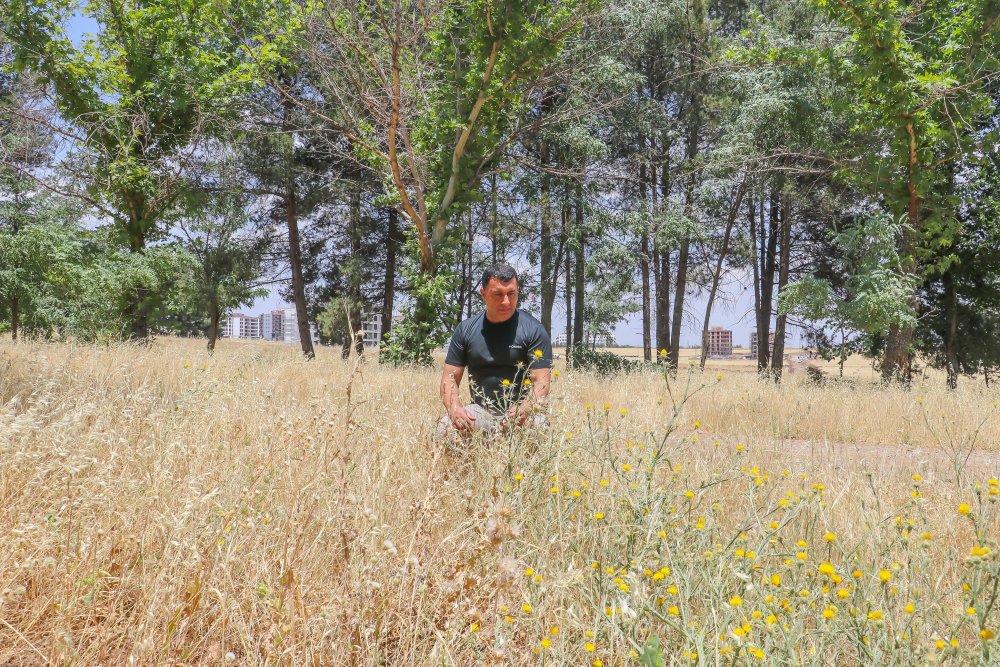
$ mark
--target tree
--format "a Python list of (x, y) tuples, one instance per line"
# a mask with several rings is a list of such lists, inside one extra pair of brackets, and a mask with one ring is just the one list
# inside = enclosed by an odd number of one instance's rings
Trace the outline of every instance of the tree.
[(875, 336), (883, 338), (896, 328), (916, 326), (916, 316), (910, 304), (910, 295), (915, 288), (914, 277), (906, 272), (903, 259), (898, 252), (898, 238), (903, 234), (902, 225), (885, 216), (870, 215), (838, 233), (833, 245), (841, 250), (834, 262), (837, 275), (844, 277), (837, 281), (809, 276), (788, 285), (778, 298), (778, 313), (794, 315), (815, 326), (813, 338), (817, 341), (820, 355), (832, 359), (831, 351), (836, 352), (842, 377), (844, 364), (850, 352), (872, 346), (863, 344)]
[(0, 292), (3, 302), (2, 308), (9, 318), (11, 338), (16, 341), (23, 324), (30, 333), (45, 333), (64, 321), (60, 306), (67, 289), (56, 285), (52, 279), (58, 276), (65, 278), (64, 266), (59, 261), (67, 257), (78, 217), (65, 200), (57, 197), (39, 185), (38, 174), (51, 167), (54, 160), (52, 139), (38, 127), (24, 119), (33, 104), (29, 82), (8, 74), (0, 78), (0, 154)]
[[(198, 140), (219, 128), (223, 114), (253, 81), (236, 45), (230, 39), (215, 5), (194, 0), (145, 0), (130, 7), (114, 0), (95, 0), (84, 5), (83, 13), (98, 23), (97, 35), (87, 35), (75, 46), (63, 28), (69, 14), (78, 9), (76, 3), (14, 0), (5, 4), (4, 37), (13, 44), (17, 67), (37, 75), (50, 94), (52, 104), (65, 124), (48, 121), (47, 126), (69, 140), (73, 181), (67, 188), (112, 224), (117, 242), (134, 254), (143, 254), (149, 245), (166, 238), (165, 220), (181, 194), (185, 170), (197, 153)], [(149, 286), (139, 284), (126, 307), (133, 339), (147, 338), (156, 297)]]
[(226, 154), (217, 149), (224, 161), (209, 166), (184, 202), (183, 213), (177, 222), (182, 244), (197, 264), (183, 287), (186, 303), (207, 316), (207, 348), (210, 353), (214, 351), (220, 332), (220, 318), (231, 309), (267, 295), (267, 291), (257, 285), (262, 273), (262, 261), (270, 243), (269, 236), (254, 234), (249, 215), (254, 197), (246, 192), (234, 162), (226, 161)]
[[(845, 98), (832, 100), (838, 112), (850, 117), (852, 132), (841, 148), (840, 169), (878, 197), (893, 215), (906, 217), (898, 243), (905, 273), (915, 278), (945, 271), (954, 258), (946, 249), (953, 243), (959, 228), (947, 202), (949, 164), (983, 149), (982, 137), (968, 131), (995, 111), (989, 85), (1000, 73), (1000, 7), (992, 0), (971, 0), (957, 5), (947, 0), (932, 0), (920, 3), (896, 2), (872, 3), (866, 0), (815, 0), (831, 17), (851, 32), (849, 37), (822, 50), (830, 71), (850, 92)], [(886, 340), (882, 369), (885, 377), (908, 381), (914, 326), (893, 327)], [(919, 308), (916, 291), (910, 297), (910, 307)]]
[[(590, 336), (592, 344), (598, 336), (612, 336), (615, 326), (628, 316), (639, 311), (639, 306), (634, 302), (635, 288), (632, 278), (637, 264), (637, 255), (623, 246), (610, 240), (594, 250), (589, 259), (587, 266), (590, 288), (585, 308), (586, 334)], [(576, 344), (589, 343), (585, 338), (576, 340)]]
[(962, 185), (958, 189), (957, 221), (960, 226), (953, 250), (955, 261), (942, 273), (928, 278), (920, 292), (922, 316), (916, 329), (916, 347), (931, 365), (945, 369), (948, 387), (954, 389), (957, 385), (959, 375), (988, 374), (1000, 365), (1000, 226), (1000, 156), (994, 151), (968, 171)]
[(390, 359), (426, 362), (442, 331), (439, 318), (452, 281), (437, 270), (452, 260), (449, 232), (463, 209), (478, 196), (481, 179), (498, 163), (515, 130), (536, 80), (558, 52), (567, 35), (577, 27), (587, 7), (579, 0), (550, 0), (546, 2), (469, 0), (456, 4), (405, 5), (399, 0), (389, 0), (371, 5), (332, 2), (312, 6), (302, 16), (312, 70), (318, 74), (317, 87), (339, 113), (325, 113), (285, 88), (275, 76), (270, 81), (286, 96), (350, 140), (357, 154), (386, 178), (400, 212), (412, 223), (409, 236), (414, 266), (404, 268), (413, 305), (408, 325), (396, 326)]

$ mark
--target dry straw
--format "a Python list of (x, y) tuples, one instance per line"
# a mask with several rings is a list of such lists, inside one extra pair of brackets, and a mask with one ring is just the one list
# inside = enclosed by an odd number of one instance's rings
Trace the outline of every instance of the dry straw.
[(285, 345), (225, 343), (209, 358), (196, 342), (163, 340), (148, 348), (24, 344), (0, 346), (0, 664), (314, 664), (318, 665), (621, 664), (657, 664), (658, 651), (665, 664), (995, 664), (1000, 620), (995, 513), (998, 421), (992, 392), (971, 385), (951, 394), (934, 386), (903, 390), (863, 385), (814, 387), (793, 376), (778, 388), (746, 374), (682, 373), (670, 383), (654, 372), (609, 380), (562, 370), (553, 389), (551, 429), (445, 449), (430, 442), (439, 411), (434, 370), (391, 370), (324, 354), (307, 364)]

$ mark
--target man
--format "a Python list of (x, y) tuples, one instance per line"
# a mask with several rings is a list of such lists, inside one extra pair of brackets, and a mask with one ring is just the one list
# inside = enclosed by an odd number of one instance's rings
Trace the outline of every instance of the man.
[[(435, 436), (439, 442), (457, 434), (467, 437), (476, 432), (494, 433), (506, 427), (521, 426), (539, 410), (544, 399), (549, 394), (552, 353), (550, 338), (539, 322), (528, 313), (517, 308), (518, 296), (518, 282), (515, 270), (507, 264), (494, 264), (484, 271), (480, 291), (486, 310), (460, 323), (453, 334), (441, 378), (440, 391), (447, 414), (439, 423)], [(469, 373), (472, 404), (464, 405), (459, 396), (459, 387), (467, 369)]]

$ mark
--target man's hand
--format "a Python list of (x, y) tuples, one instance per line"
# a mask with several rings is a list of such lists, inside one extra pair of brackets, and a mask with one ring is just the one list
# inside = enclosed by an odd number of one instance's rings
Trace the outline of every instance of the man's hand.
[(464, 367), (450, 365), (446, 363), (442, 375), (440, 387), (440, 392), (442, 400), (452, 424), (461, 435), (466, 436), (471, 434), (475, 426), (475, 417), (464, 408), (459, 398), (459, 388), (464, 372)]
[(506, 412), (506, 416), (505, 425), (520, 427), (527, 421), (534, 411), (534, 405), (529, 401), (525, 401), (516, 406), (509, 408)]
[(473, 432), (475, 425), (476, 417), (463, 406), (459, 405), (449, 412), (449, 416), (453, 425), (460, 434), (464, 436), (468, 436)]

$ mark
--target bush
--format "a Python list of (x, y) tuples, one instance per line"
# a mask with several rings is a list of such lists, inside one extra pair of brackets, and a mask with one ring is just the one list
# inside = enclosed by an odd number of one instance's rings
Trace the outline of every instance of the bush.
[(637, 361), (630, 360), (610, 352), (594, 350), (583, 344), (576, 344), (571, 349), (568, 356), (568, 360), (574, 367), (593, 371), (599, 375), (604, 376), (638, 371), (644, 369), (646, 365)]

